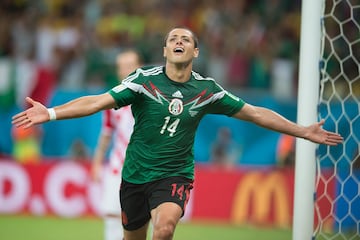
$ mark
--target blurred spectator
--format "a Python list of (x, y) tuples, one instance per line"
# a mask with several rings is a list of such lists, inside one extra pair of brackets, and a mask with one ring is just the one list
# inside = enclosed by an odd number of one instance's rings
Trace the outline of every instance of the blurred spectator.
[(13, 155), (14, 159), (20, 163), (38, 163), (41, 158), (40, 147), (39, 143), (41, 134), (40, 127), (32, 127), (27, 129), (12, 127), (13, 147)]
[(288, 59), (275, 58), (273, 62), (271, 69), (271, 75), (272, 81), (271, 88), (274, 96), (281, 100), (287, 101), (292, 100), (294, 95), (295, 95), (294, 78), (295, 68), (295, 63)]
[(13, 43), (13, 55), (16, 59), (21, 58), (27, 58), (33, 53), (34, 49), (35, 38), (36, 20), (36, 12), (32, 9), (28, 9), (21, 13), (17, 14), (17, 16), (12, 24), (11, 31), (11, 35)]
[(35, 48), (36, 46), (36, 60), (41, 64), (49, 66), (54, 66), (57, 62), (55, 54), (56, 43), (57, 39), (55, 27), (53, 25), (54, 17), (50, 15), (45, 15), (40, 18), (37, 26)]
[(72, 143), (70, 150), (70, 159), (76, 161), (87, 161), (90, 159), (90, 155), (89, 150), (81, 138), (76, 138)]
[(264, 45), (260, 45), (258, 49), (256, 50), (255, 51), (251, 58), (250, 63), (250, 70), (249, 68), (250, 73), (249, 82), (249, 86), (250, 88), (261, 89), (268, 89), (271, 83), (270, 84), (271, 78), (270, 80), (271, 74), (271, 60), (269, 55), (266, 55), (267, 53)]
[(37, 101), (41, 101), (49, 104), (53, 93), (57, 83), (57, 78), (56, 73), (52, 68), (44, 66), (45, 65), (38, 65), (35, 70), (36, 70), (33, 82), (33, 86), (29, 94), (30, 97), (37, 100)]
[(30, 95), (35, 84), (37, 65), (36, 61), (30, 56), (31, 57), (25, 58), (20, 58), (15, 61), (15, 69), (14, 80), (16, 88), (16, 101), (18, 106), (21, 107), (25, 107), (25, 98)]
[(217, 137), (211, 148), (211, 162), (216, 166), (224, 167), (226, 168), (230, 168), (236, 165), (239, 158), (241, 154), (241, 147), (237, 142), (233, 140), (231, 133), (231, 130), (227, 127), (222, 127), (220, 128), (219, 128), (217, 133)]
[(230, 55), (228, 64), (227, 73), (228, 86), (234, 88), (247, 87), (248, 83), (249, 73), (249, 63), (248, 54), (244, 48), (238, 47), (239, 48), (235, 49), (232, 55)]
[(7, 110), (14, 106), (16, 101), (16, 93), (14, 77), (14, 62), (9, 58), (2, 57), (4, 58), (0, 58), (0, 109)]
[(222, 85), (227, 86), (226, 71), (226, 65), (227, 63), (223, 47), (222, 46), (224, 43), (220, 32), (219, 34), (221, 35), (216, 36), (212, 35), (213, 41), (211, 41), (212, 49), (212, 50), (209, 54), (207, 61), (207, 73), (215, 79)]
[(295, 143), (296, 139), (293, 137), (285, 134), (281, 134), (278, 141), (276, 153), (277, 156), (278, 166), (283, 167), (294, 166), (295, 162)]
[(82, 19), (78, 14), (77, 10), (71, 5), (64, 5), (63, 8), (60, 12), (56, 23), (58, 27), (56, 37), (56, 51), (59, 62), (58, 74), (60, 87), (65, 90), (80, 90), (84, 88), (85, 84), (85, 62), (82, 43), (84, 39), (82, 39), (83, 26)]

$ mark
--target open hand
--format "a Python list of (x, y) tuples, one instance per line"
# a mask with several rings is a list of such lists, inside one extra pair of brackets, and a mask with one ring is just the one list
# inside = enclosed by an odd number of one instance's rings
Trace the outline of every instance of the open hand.
[(42, 123), (49, 121), (49, 115), (46, 107), (39, 102), (35, 101), (29, 97), (27, 97), (26, 100), (32, 107), (24, 111), (19, 113), (12, 117), (12, 125), (13, 123), (16, 127), (20, 127), (27, 128), (31, 127), (34, 125)]
[(308, 133), (306, 137), (305, 138), (311, 141), (316, 143), (330, 145), (330, 146), (334, 146), (342, 142), (343, 142), (343, 137), (340, 135), (336, 133), (324, 130), (322, 127), (326, 121), (322, 120), (319, 122), (311, 125), (307, 127)]

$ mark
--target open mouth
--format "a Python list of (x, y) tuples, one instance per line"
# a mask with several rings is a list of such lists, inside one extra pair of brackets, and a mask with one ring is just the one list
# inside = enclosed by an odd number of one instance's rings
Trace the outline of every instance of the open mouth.
[(174, 49), (174, 52), (177, 53), (183, 53), (184, 51), (184, 49), (180, 47), (178, 47)]

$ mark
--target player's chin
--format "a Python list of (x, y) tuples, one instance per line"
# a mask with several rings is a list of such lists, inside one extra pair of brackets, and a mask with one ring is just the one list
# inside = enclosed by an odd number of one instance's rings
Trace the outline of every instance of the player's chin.
[(176, 65), (187, 65), (192, 62), (192, 58), (174, 58), (176, 59), (171, 59), (173, 60), (172, 63), (174, 63)]
[(168, 59), (175, 63), (181, 63), (185, 61), (186, 59), (185, 60), (184, 56), (180, 56), (176, 55), (174, 56), (170, 59)]

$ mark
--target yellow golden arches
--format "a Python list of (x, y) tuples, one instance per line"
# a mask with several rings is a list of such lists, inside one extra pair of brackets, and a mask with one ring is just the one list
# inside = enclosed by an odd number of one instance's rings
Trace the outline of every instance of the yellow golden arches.
[(279, 172), (264, 173), (258, 172), (250, 172), (244, 176), (239, 183), (236, 189), (231, 215), (231, 219), (233, 223), (240, 224), (248, 223), (250, 221), (257, 224), (264, 224), (268, 223), (268, 220), (271, 213), (274, 213), (274, 225), (280, 227), (289, 227), (291, 224), (290, 201), (289, 195), (291, 194), (286, 186), (286, 177)]

